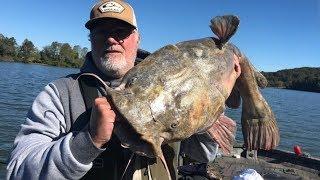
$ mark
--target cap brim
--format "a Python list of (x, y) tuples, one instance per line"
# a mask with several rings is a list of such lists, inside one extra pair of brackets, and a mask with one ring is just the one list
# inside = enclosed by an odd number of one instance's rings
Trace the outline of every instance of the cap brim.
[(99, 18), (95, 18), (88, 21), (85, 25), (86, 28), (90, 30), (96, 25), (101, 23), (102, 22), (109, 21), (107, 20), (113, 19), (125, 22), (126, 23), (134, 28), (138, 28), (132, 24), (131, 23), (124, 20), (112, 17), (97, 17)]

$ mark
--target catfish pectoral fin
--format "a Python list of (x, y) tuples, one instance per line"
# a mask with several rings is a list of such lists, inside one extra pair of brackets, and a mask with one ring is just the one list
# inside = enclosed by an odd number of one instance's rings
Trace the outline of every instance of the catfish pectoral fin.
[(213, 125), (212, 127), (207, 130), (211, 138), (217, 142), (221, 148), (224, 154), (230, 154), (233, 148), (233, 144), (235, 140), (236, 126), (236, 122), (234, 121), (230, 118), (222, 114), (219, 118)]
[(242, 129), (244, 137), (245, 147), (249, 150), (253, 150), (262, 149), (267, 150), (274, 149), (278, 146), (280, 138), (279, 134), (279, 130), (276, 123), (274, 116), (272, 112), (269, 112), (271, 113), (263, 117), (249, 119), (251, 118), (243, 118), (242, 121)]

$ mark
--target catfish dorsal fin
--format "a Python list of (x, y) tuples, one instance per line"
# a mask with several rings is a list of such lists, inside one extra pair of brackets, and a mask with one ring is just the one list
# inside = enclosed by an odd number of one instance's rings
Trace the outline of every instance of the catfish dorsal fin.
[(225, 15), (223, 16), (219, 16), (215, 17), (211, 20), (211, 24), (210, 27), (214, 34), (218, 36), (220, 45), (222, 47), (235, 33), (238, 27), (240, 21), (238, 17), (233, 15)]

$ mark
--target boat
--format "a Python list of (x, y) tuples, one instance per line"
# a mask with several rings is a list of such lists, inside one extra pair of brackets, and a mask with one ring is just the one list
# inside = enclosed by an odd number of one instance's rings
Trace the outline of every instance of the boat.
[(211, 163), (207, 164), (198, 164), (189, 159), (188, 165), (187, 165), (179, 169), (181, 174), (183, 174), (182, 170), (191, 169), (198, 171), (192, 175), (205, 176), (210, 179), (231, 179), (247, 169), (253, 169), (257, 172), (266, 180), (275, 180), (279, 179), (283, 180), (310, 179), (320, 179), (320, 158), (311, 157), (308, 155), (303, 155), (299, 156), (292, 152), (277, 149), (268, 151), (264, 150), (252, 151), (247, 151), (240, 145), (235, 145), (232, 151), (229, 155), (218, 155), (215, 160)]

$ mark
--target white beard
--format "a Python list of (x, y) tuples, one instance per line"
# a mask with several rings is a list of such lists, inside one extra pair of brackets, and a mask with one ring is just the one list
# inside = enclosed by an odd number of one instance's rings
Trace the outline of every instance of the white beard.
[(100, 57), (97, 62), (95, 62), (98, 69), (104, 74), (109, 77), (113, 77), (117, 78), (121, 77), (124, 70), (126, 69), (127, 63), (124, 57), (122, 57), (115, 62), (111, 60), (110, 61), (110, 57)]

